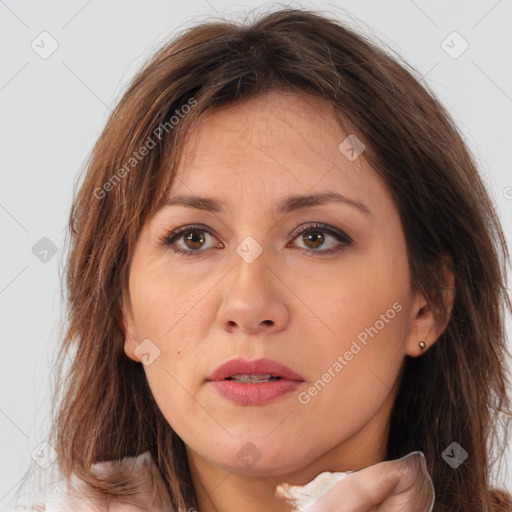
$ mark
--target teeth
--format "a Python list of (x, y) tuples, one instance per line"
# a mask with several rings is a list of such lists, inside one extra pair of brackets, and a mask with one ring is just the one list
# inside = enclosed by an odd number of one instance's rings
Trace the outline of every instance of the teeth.
[(272, 376), (271, 374), (236, 374), (228, 378), (234, 382), (249, 383), (271, 382), (277, 380), (279, 377)]

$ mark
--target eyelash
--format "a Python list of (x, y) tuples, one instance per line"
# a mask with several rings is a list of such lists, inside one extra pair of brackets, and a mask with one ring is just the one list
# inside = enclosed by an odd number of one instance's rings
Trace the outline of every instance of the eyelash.
[[(330, 226), (320, 223), (316, 223), (305, 227), (298, 228), (290, 235), (293, 241), (303, 233), (307, 231), (320, 231), (330, 235), (341, 243), (331, 249), (325, 249), (321, 251), (317, 250), (298, 248), (314, 256), (319, 257), (329, 254), (336, 253), (352, 245), (353, 241), (349, 236), (342, 232), (329, 227)], [(195, 231), (205, 232), (213, 237), (212, 233), (207, 229), (199, 225), (185, 225), (170, 232), (160, 239), (160, 245), (165, 246), (173, 246), (182, 234)], [(173, 248), (173, 251), (184, 256), (196, 256), (206, 251), (200, 249), (195, 251), (176, 248)]]

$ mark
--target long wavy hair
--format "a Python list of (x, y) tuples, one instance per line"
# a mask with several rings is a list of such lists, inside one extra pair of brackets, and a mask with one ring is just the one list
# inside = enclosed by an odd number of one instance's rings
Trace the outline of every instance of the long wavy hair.
[[(154, 401), (142, 365), (126, 357), (120, 303), (126, 295), (130, 261), (139, 231), (164, 202), (173, 185), (183, 145), (203, 114), (270, 91), (290, 91), (320, 98), (328, 103), (345, 133), (356, 133), (366, 146), (363, 156), (386, 183), (399, 212), (406, 240), (412, 286), (426, 296), (439, 321), (449, 321), (442, 335), (427, 352), (416, 358), (406, 357), (401, 385), (391, 416), (387, 459), (398, 458), (416, 449), (424, 452), (436, 493), (435, 511), (466, 512), (509, 512), (512, 508), (511, 495), (497, 489), (492, 470), (501, 467), (510, 429), (510, 401), (504, 316), (512, 307), (506, 290), (508, 251), (502, 229), (475, 161), (453, 120), (415, 70), (386, 46), (319, 11), (285, 8), (266, 13), (250, 23), (210, 19), (188, 28), (158, 50), (131, 82), (105, 126), (85, 166), (69, 217), (69, 251), (66, 268), (67, 320), (59, 357), (61, 370), (69, 359), (69, 369), (59, 372), (56, 386), (61, 396), (55, 405), (50, 442), (59, 455), (59, 469), (68, 479), (72, 474), (105, 495), (122, 498), (137, 491), (115, 475), (101, 479), (90, 472), (93, 462), (112, 461), (150, 451), (165, 484), (160, 490), (178, 511), (198, 506), (182, 441), (172, 429)], [(469, 453), (466, 461), (454, 470), (443, 460), (442, 453), (455, 440)], [(454, 276), (455, 294), (451, 315), (444, 302), (442, 264), (446, 263)]]

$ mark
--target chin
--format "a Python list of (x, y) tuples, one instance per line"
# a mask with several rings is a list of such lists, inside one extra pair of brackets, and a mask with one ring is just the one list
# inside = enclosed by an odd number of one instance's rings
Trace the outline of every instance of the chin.
[(239, 474), (268, 477), (269, 473), (274, 476), (285, 474), (296, 471), (307, 464), (308, 457), (300, 451), (304, 447), (303, 443), (299, 443), (295, 446), (287, 446), (284, 452), (281, 440), (271, 440), (262, 438), (258, 440), (248, 438), (242, 439), (232, 439), (226, 447), (221, 446), (221, 452), (205, 454), (205, 458), (207, 458), (216, 465), (228, 471), (234, 472)]

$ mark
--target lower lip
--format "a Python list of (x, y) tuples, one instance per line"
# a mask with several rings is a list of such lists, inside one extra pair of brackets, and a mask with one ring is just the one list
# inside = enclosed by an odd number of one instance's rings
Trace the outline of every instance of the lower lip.
[(219, 394), (235, 403), (242, 405), (265, 405), (297, 390), (304, 382), (282, 379), (264, 383), (238, 383), (230, 380), (214, 381), (208, 381)]

